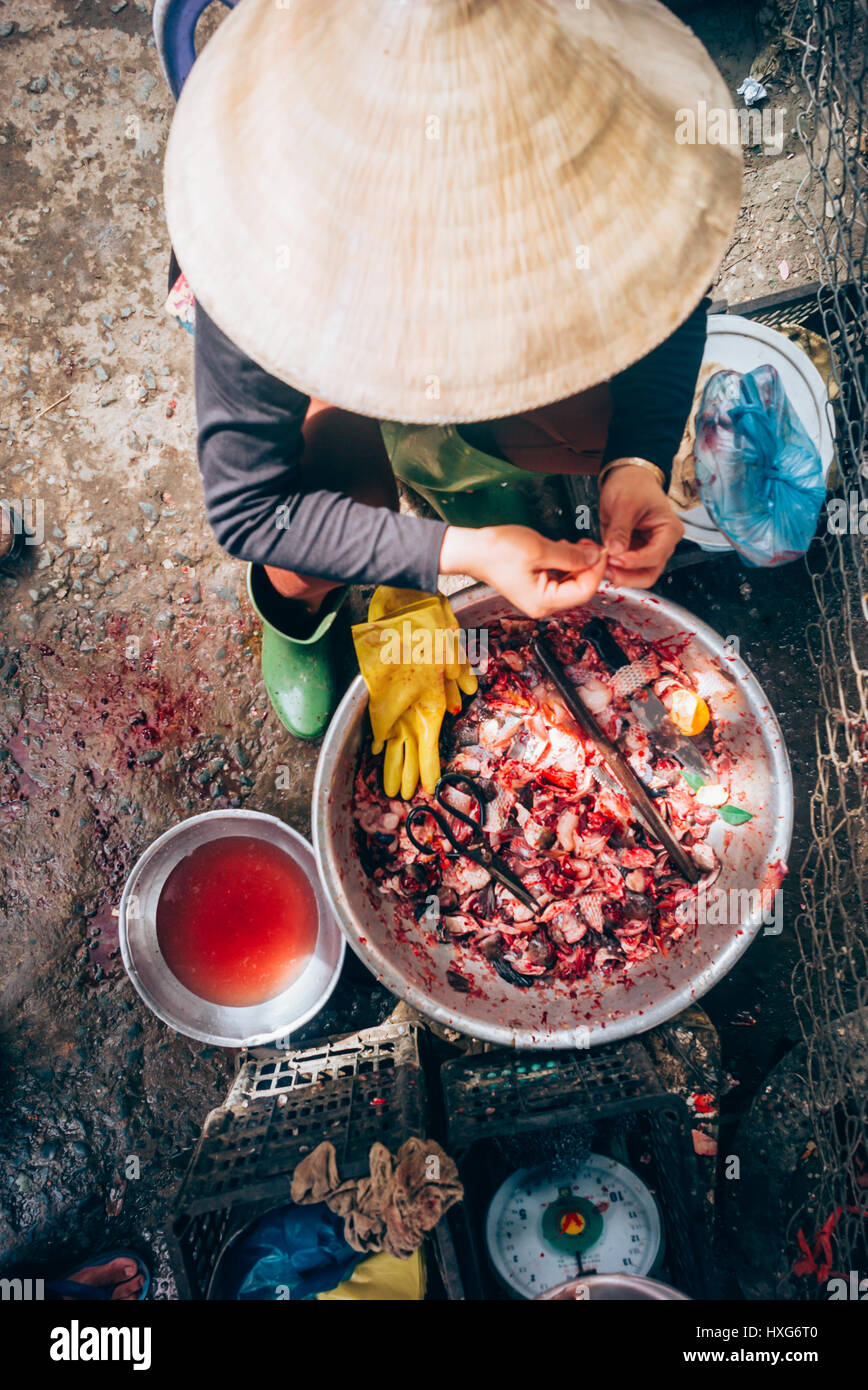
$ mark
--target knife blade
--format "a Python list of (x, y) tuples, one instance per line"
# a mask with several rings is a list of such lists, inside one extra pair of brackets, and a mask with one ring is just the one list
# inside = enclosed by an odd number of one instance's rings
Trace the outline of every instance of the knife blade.
[(651, 692), (645, 698), (635, 697), (630, 701), (630, 707), (640, 724), (653, 735), (656, 745), (664, 752), (669, 753), (690, 770), (714, 783), (718, 780), (711, 766), (689, 738), (683, 735), (675, 728), (661, 700)]
[[(685, 767), (713, 783), (717, 780), (711, 766), (691, 741), (677, 729), (659, 697), (646, 687), (642, 699), (638, 695), (630, 701), (631, 709), (644, 728), (653, 734), (660, 749), (672, 755)], [(589, 641), (600, 657), (614, 672), (631, 664), (630, 659), (620, 646), (603, 619), (594, 617), (582, 631), (582, 637)]]

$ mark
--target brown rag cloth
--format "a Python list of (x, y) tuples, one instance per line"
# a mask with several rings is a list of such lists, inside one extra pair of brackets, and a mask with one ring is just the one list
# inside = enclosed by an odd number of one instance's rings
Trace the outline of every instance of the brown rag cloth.
[(386, 1252), (402, 1260), (411, 1256), (449, 1208), (464, 1197), (456, 1165), (436, 1142), (415, 1137), (405, 1141), (394, 1158), (384, 1144), (375, 1142), (370, 1151), (370, 1175), (341, 1183), (333, 1144), (325, 1141), (297, 1165), (293, 1175), (291, 1190), (292, 1202), (301, 1205), (324, 1201), (330, 1210), (345, 1219), (344, 1236), (354, 1250), (367, 1253)]

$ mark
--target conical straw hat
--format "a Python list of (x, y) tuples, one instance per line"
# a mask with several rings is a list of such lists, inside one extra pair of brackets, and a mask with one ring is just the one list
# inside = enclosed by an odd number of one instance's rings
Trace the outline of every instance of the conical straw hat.
[(272, 374), (321, 399), (378, 418), (425, 424), (498, 418), (552, 402), (610, 377), (661, 342), (700, 300), (729, 242), (740, 199), (741, 157), (736, 144), (682, 143), (675, 135), (685, 112), (731, 108), (726, 86), (698, 38), (656, 0), (484, 0), (241, 0), (200, 55), (181, 95), (168, 144), (165, 181), (168, 222), (176, 253), (195, 294), (223, 332)]

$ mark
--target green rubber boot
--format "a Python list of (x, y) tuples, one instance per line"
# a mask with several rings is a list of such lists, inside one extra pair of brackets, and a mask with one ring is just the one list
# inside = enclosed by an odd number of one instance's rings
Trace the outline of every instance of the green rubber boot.
[(540, 477), (482, 452), (462, 439), (455, 426), (408, 426), (391, 422), (381, 422), (381, 432), (394, 474), (423, 497), (441, 518), (450, 524), (463, 527), (476, 527), (508, 524), (533, 525), (538, 506)]
[(248, 594), (253, 607), (263, 623), (261, 665), (267, 693), (277, 717), (289, 732), (301, 739), (315, 739), (324, 732), (337, 702), (338, 687), (332, 640), (332, 628), (337, 614), (347, 594), (347, 588), (339, 588), (327, 594), (322, 608), (313, 620), (316, 624), (312, 631), (295, 636), (281, 628), (280, 597), (272, 587), (263, 567), (250, 564), (247, 577)]

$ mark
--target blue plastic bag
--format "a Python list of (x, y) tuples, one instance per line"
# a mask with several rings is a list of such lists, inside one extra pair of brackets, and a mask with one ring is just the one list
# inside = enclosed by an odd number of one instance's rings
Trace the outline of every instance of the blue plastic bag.
[(819, 452), (790, 404), (775, 367), (764, 364), (748, 374), (727, 370), (714, 373), (705, 386), (696, 419), (695, 470), (701, 500), (715, 524), (725, 533), (748, 565), (777, 567), (805, 554), (815, 533), (826, 491)]

